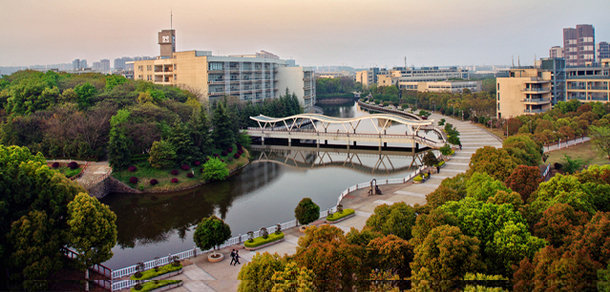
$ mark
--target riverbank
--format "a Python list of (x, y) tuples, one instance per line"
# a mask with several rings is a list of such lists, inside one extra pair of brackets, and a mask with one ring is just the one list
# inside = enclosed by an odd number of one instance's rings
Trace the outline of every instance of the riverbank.
[(316, 101), (316, 104), (323, 105), (341, 105), (350, 103), (354, 101), (354, 99), (352, 98), (333, 98), (329, 99), (321, 99)]

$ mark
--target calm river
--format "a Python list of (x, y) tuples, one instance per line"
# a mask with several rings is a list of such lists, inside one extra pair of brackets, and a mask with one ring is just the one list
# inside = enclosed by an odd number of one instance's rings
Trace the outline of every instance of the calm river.
[[(310, 197), (323, 210), (334, 206), (340, 193), (351, 185), (376, 179), (395, 178), (403, 177), (413, 171), (407, 169), (412, 160), (409, 150), (403, 154), (394, 152), (380, 160), (378, 155), (353, 151), (347, 167), (342, 167), (342, 162), (346, 161), (348, 154), (329, 151), (320, 154), (298, 150), (282, 151), (293, 154), (298, 152), (303, 162), (318, 165), (313, 167), (298, 167), (276, 163), (281, 160), (281, 153), (264, 153), (266, 157), (275, 156), (274, 162), (255, 161), (261, 156), (261, 152), (255, 150), (251, 153), (255, 160), (238, 174), (223, 182), (209, 184), (197, 189), (178, 193), (148, 195), (112, 194), (100, 200), (111, 208), (117, 215), (118, 243), (113, 249), (114, 257), (103, 264), (115, 270), (141, 262), (194, 248), (192, 236), (197, 223), (213, 214), (223, 219), (231, 228), (233, 236), (294, 219), (294, 208), (303, 197)], [(341, 117), (367, 116), (367, 112), (353, 104), (341, 106), (323, 106), (326, 115)], [(374, 127), (370, 122), (360, 124), (359, 131), (375, 132)], [(405, 128), (401, 125), (394, 125), (386, 132), (391, 133), (405, 133)], [(329, 128), (329, 132), (336, 131), (339, 127)]]

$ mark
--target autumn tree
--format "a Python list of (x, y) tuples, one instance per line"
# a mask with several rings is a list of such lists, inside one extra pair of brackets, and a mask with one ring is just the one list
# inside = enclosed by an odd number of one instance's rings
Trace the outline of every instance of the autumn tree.
[(593, 200), (596, 210), (600, 211), (609, 212), (610, 210), (610, 196), (606, 195), (610, 192), (610, 165), (605, 165), (601, 166), (597, 165), (591, 165), (586, 169), (574, 175), (585, 189), (586, 187), (593, 196)]
[(355, 244), (363, 246), (367, 246), (372, 239), (384, 237), (383, 233), (373, 231), (367, 228), (363, 228), (361, 231), (353, 227), (351, 227), (349, 233), (345, 234), (347, 242), (351, 244)]
[(415, 287), (428, 287), (434, 290), (445, 289), (452, 286), (451, 281), (459, 280), (463, 279), (464, 275), (469, 272), (476, 272), (480, 270), (484, 270), (484, 265), (481, 259), (478, 239), (464, 235), (457, 226), (442, 225), (431, 230), (421, 245), (416, 246), (414, 252), (414, 259), (411, 265), (413, 275), (411, 279)]
[(367, 251), (366, 260), (369, 264), (370, 270), (379, 269), (391, 272), (394, 275), (398, 275), (401, 279), (405, 279), (411, 276), (410, 264), (413, 260), (413, 246), (407, 241), (394, 235), (386, 235), (388, 236), (372, 239), (367, 246)]
[(411, 232), (411, 228), (415, 223), (416, 217), (414, 209), (410, 206), (403, 202), (399, 202), (391, 205), (384, 204), (376, 207), (373, 214), (367, 220), (365, 226), (376, 232), (380, 232), (385, 235), (393, 234), (403, 239), (408, 240), (412, 237)]
[(284, 271), (287, 263), (285, 259), (279, 256), (277, 253), (271, 254), (267, 252), (260, 254), (262, 253), (257, 252), (250, 262), (245, 263), (239, 273), (237, 278), (240, 282), (238, 287), (238, 291), (245, 292), (270, 291), (274, 285), (272, 278), (275, 272)]
[(428, 235), (431, 230), (437, 227), (444, 225), (458, 226), (457, 218), (453, 215), (440, 208), (432, 210), (429, 214), (421, 214), (417, 217), (415, 225), (412, 228), (412, 232), (413, 238), (409, 241), (415, 246), (423, 243), (424, 240)]
[(515, 158), (509, 155), (505, 149), (499, 149), (489, 146), (484, 146), (483, 148), (479, 148), (472, 156), (469, 164), (470, 168), (466, 174), (470, 175), (475, 172), (486, 173), (496, 180), (504, 181), (518, 165), (518, 159)]
[(535, 191), (543, 180), (541, 176), (539, 167), (533, 166), (519, 165), (510, 175), (505, 181), (506, 186), (520, 194), (523, 201), (526, 202), (529, 198), (531, 193)]
[(534, 225), (533, 229), (535, 235), (548, 241), (552, 245), (556, 247), (562, 246), (566, 244), (566, 240), (570, 237), (576, 226), (583, 226), (587, 223), (590, 216), (589, 214), (581, 211), (577, 211), (570, 205), (562, 203), (557, 203), (545, 210), (539, 222)]
[(540, 184), (535, 198), (531, 204), (532, 216), (531, 221), (537, 223), (543, 212), (551, 206), (558, 203), (564, 203), (572, 206), (574, 210), (586, 212), (590, 214), (595, 214), (594, 198), (590, 191), (581, 184), (575, 176), (565, 176), (557, 173), (553, 178), (546, 182)]
[(426, 195), (426, 200), (427, 204), (431, 206), (432, 208), (436, 208), (440, 206), (449, 201), (458, 201), (463, 198), (457, 191), (443, 185), (440, 185), (435, 191)]

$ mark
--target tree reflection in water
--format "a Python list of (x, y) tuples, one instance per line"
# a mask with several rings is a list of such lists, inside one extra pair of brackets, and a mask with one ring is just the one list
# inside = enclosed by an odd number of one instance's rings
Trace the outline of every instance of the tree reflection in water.
[(117, 214), (118, 244), (121, 248), (133, 248), (137, 245), (148, 245), (166, 241), (175, 232), (183, 242), (192, 240), (186, 237), (187, 233), (204, 217), (208, 217), (217, 211), (220, 217), (224, 220), (232, 204), (235, 199), (246, 195), (276, 179), (280, 174), (280, 166), (256, 164), (247, 166), (241, 173), (230, 178), (226, 181), (209, 184), (192, 190), (177, 193), (163, 194), (112, 194), (101, 200)]

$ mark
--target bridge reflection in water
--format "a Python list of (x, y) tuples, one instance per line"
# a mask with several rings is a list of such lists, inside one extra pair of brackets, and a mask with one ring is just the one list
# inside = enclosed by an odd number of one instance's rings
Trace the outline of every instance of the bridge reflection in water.
[(305, 170), (314, 168), (337, 167), (352, 169), (365, 174), (389, 174), (405, 172), (412, 168), (417, 168), (423, 164), (423, 155), (425, 155), (425, 151), (412, 153), (411, 151), (399, 150), (384, 150), (380, 151), (376, 149), (349, 149), (338, 147), (326, 147), (322, 145), (318, 147), (304, 146), (260, 145), (250, 145), (255, 155), (255, 160), (251, 163), (274, 163), (297, 169)]

